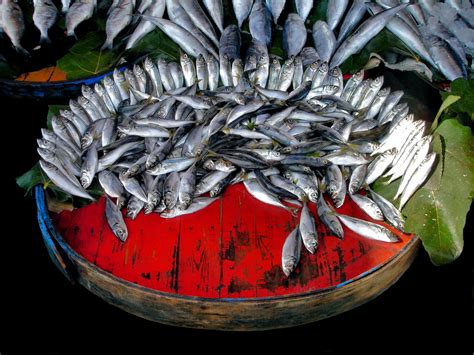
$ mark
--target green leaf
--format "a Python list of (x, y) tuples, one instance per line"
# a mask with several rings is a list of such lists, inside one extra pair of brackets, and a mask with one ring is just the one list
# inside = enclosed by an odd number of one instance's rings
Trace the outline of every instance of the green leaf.
[[(402, 211), (406, 217), (406, 230), (420, 236), (424, 247), (435, 265), (442, 265), (453, 261), (459, 256), (463, 248), (463, 230), (474, 192), (474, 162), (473, 158), (474, 144), (470, 128), (462, 125), (456, 119), (449, 119), (442, 122), (435, 132), (435, 138), (433, 144), (433, 149), (438, 155), (438, 163), (428, 180), (413, 196)], [(383, 179), (375, 183), (373, 188), (388, 198), (393, 200), (394, 193), (398, 187), (399, 181), (386, 186)]]
[(458, 78), (451, 83), (451, 92), (441, 92), (441, 95), (444, 101), (445, 100), (452, 95), (461, 97), (459, 101), (458, 101), (450, 107), (450, 111), (457, 113), (466, 113), (470, 115), (471, 120), (474, 120), (474, 79), (466, 80), (462, 78)]
[(450, 106), (458, 101), (462, 97), (453, 95), (448, 95), (444, 100), (433, 122), (432, 127), (432, 131), (433, 131), (437, 128), (438, 124), (438, 120), (442, 113)]
[(28, 194), (35, 185), (40, 184), (44, 184), (47, 182), (47, 178), (42, 172), (39, 164), (35, 164), (30, 170), (26, 172), (22, 175), (16, 178), (16, 182), (18, 186), (25, 190), (25, 194)]
[(91, 32), (76, 42), (65, 56), (58, 60), (57, 65), (60, 69), (66, 73), (67, 79), (72, 80), (83, 78), (95, 75), (105, 71), (113, 66), (116, 61), (117, 55), (113, 50), (99, 51), (104, 39), (103, 33)]

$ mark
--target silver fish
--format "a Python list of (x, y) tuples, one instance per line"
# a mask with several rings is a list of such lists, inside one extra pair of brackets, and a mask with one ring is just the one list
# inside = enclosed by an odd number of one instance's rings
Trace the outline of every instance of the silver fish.
[(367, 171), (367, 165), (359, 165), (354, 168), (351, 175), (348, 187), (348, 190), (351, 195), (354, 194), (362, 188), (362, 186), (365, 181), (365, 179)]
[(354, 0), (352, 4), (345, 17), (341, 25), (338, 35), (337, 39), (337, 43), (341, 44), (358, 24), (359, 24), (366, 12), (366, 6), (367, 0)]
[(95, 199), (90, 195), (81, 187), (80, 187), (75, 184), (54, 165), (43, 160), (40, 160), (39, 163), (41, 168), (53, 183), (58, 187), (67, 193), (76, 196), (88, 199), (94, 201)]
[[(393, 8), (384, 11), (370, 18), (364, 22), (338, 47), (333, 56), (330, 63), (331, 68), (341, 65), (347, 58), (361, 50), (367, 43), (369, 41), (381, 31), (390, 20), (394, 17), (396, 13), (404, 9), (409, 4), (401, 4)], [(329, 28), (334, 28), (330, 24)], [(347, 1), (343, 1), (347, 4)]]
[(2, 4), (0, 4), (1, 30), (3, 30), (7, 35), (9, 37), (12, 44), (18, 52), (24, 55), (29, 56), (29, 52), (21, 46), (21, 42), (25, 29), (25, 25), (22, 11), (19, 5), (16, 1), (12, 0), (3, 0)]
[(96, 145), (92, 144), (88, 149), (85, 154), (84, 161), (81, 168), (81, 176), (80, 180), (81, 184), (85, 189), (90, 186), (95, 175), (97, 171), (98, 165), (98, 154)]
[(126, 27), (131, 23), (134, 4), (134, 0), (121, 0), (117, 6), (113, 9), (107, 19), (106, 24), (106, 40), (100, 50), (113, 49), (113, 42), (116, 36)]
[(404, 230), (404, 220), (402, 215), (400, 211), (390, 202), (382, 196), (376, 193), (372, 190), (369, 191), (373, 200), (381, 210), (383, 214), (389, 223), (399, 230), (403, 232)]
[(309, 14), (313, 8), (313, 0), (295, 0), (295, 6), (298, 14), (304, 22), (307, 18)]
[(365, 181), (366, 184), (370, 185), (382, 175), (390, 165), (395, 157), (398, 151), (396, 148), (393, 148), (388, 150), (382, 154), (376, 157), (368, 166)]
[(314, 218), (312, 217), (307, 205), (307, 203), (304, 203), (301, 212), (299, 227), (299, 232), (304, 245), (307, 250), (312, 254), (314, 254), (318, 245), (318, 237), (315, 224)]
[(211, 22), (207, 17), (197, 0), (179, 0), (179, 4), (183, 7), (193, 22), (216, 46), (219, 46), (219, 42)]
[(343, 177), (341, 171), (337, 165), (330, 165), (327, 169), (326, 180), (327, 186), (327, 190), (333, 201), (336, 208), (338, 208), (342, 206), (344, 202), (346, 194), (346, 185)]
[(111, 198), (106, 197), (106, 205), (105, 209), (106, 219), (111, 229), (114, 234), (121, 242), (125, 242), (128, 237), (128, 230), (123, 218), (121, 211), (118, 208), (110, 199)]
[(152, 17), (143, 15), (143, 18), (148, 20), (152, 22), (170, 37), (174, 42), (180, 46), (180, 48), (188, 54), (196, 58), (200, 54), (207, 55), (208, 51), (198, 39), (185, 29), (171, 21), (160, 18)]
[(349, 2), (348, 0), (330, 0), (328, 1), (326, 17), (328, 21), (328, 25), (331, 30), (334, 30), (338, 25), (342, 19)]
[(293, 271), (294, 271), (299, 262), (301, 253), (302, 243), (297, 227), (286, 237), (282, 250), (282, 269), (284, 273), (288, 278)]
[(224, 7), (222, 1), (223, 0), (203, 0), (203, 3), (206, 8), (207, 9), (210, 16), (220, 31), (221, 32), (225, 31), (224, 30)]
[(344, 232), (341, 224), (333, 210), (329, 207), (325, 200), (323, 196), (321, 195), (318, 200), (317, 205), (317, 209), (318, 215), (321, 220), (324, 224), (334, 235), (340, 239), (343, 239), (344, 235)]
[[(130, 49), (134, 47), (142, 38), (152, 31), (153, 31), (156, 26), (151, 22), (145, 19), (141, 19), (139, 23), (127, 41), (126, 49)], [(155, 17), (163, 17), (166, 5), (165, 0), (158, 0), (156, 1), (151, 1), (151, 3), (144, 13), (145, 15)]]
[(304, 46), (306, 42), (307, 34), (305, 25), (303, 20), (298, 14), (290, 13), (287, 17), (284, 27), (283, 32), (283, 49), (287, 56), (288, 57), (294, 56), (298, 55)]
[(313, 26), (312, 32), (314, 44), (319, 56), (321, 60), (325, 62), (329, 62), (336, 48), (336, 40), (335, 36), (333, 32), (326, 22), (322, 21), (316, 21)]
[(365, 238), (371, 239), (384, 242), (397, 242), (399, 241), (398, 237), (389, 230), (383, 226), (356, 218), (345, 215), (338, 214), (337, 216), (344, 225), (351, 230)]
[(127, 211), (126, 216), (131, 219), (134, 220), (141, 211), (144, 208), (145, 204), (143, 201), (139, 199), (135, 196), (131, 196), (127, 204)]
[(75, 30), (78, 25), (92, 17), (94, 10), (97, 5), (97, 0), (78, 0), (73, 3), (70, 7), (66, 15), (66, 28), (68, 36), (75, 36)]
[(137, 179), (133, 177), (126, 177), (124, 173), (119, 174), (119, 178), (126, 191), (128, 191), (131, 195), (135, 196), (141, 200), (146, 203), (147, 201), (147, 195), (144, 190), (143, 188)]
[(261, 43), (265, 44), (266, 46), (270, 45), (272, 38), (272, 19), (271, 14), (266, 6), (264, 5), (263, 0), (255, 0), (249, 18), (249, 25), (251, 34), (254, 39)]
[(366, 196), (358, 194), (353, 194), (352, 193), (351, 198), (359, 207), (362, 210), (373, 219), (383, 221), (383, 214), (381, 210), (377, 205), (376, 203)]
[(179, 206), (161, 214), (161, 218), (172, 218), (180, 216), (197, 212), (207, 207), (211, 204), (220, 198), (207, 198), (199, 197), (194, 199), (190, 206), (186, 209), (179, 208)]
[(253, 4), (253, 0), (232, 0), (233, 10), (238, 22), (238, 27), (241, 28), (243, 23), (248, 17), (249, 16), (252, 9)]
[(285, 6), (286, 0), (266, 0), (266, 6), (270, 9), (273, 19), (274, 23), (277, 24), (277, 22)]
[(49, 29), (53, 26), (57, 19), (58, 14), (58, 10), (54, 4), (51, 0), (34, 0), (33, 22), (40, 32), (40, 43), (49, 43), (50, 41), (48, 34)]

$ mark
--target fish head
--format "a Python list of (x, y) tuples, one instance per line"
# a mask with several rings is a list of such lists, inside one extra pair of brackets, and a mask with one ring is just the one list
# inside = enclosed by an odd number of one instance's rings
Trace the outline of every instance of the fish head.
[(81, 185), (85, 188), (88, 188), (92, 182), (94, 176), (87, 170), (82, 170), (81, 173), (80, 181)]
[(291, 257), (287, 259), (282, 263), (282, 269), (287, 278), (288, 277), (289, 277), (291, 273), (295, 270), (296, 266), (295, 259), (292, 257)]
[(93, 140), (94, 138), (92, 133), (90, 132), (86, 132), (81, 138), (81, 149), (84, 150), (88, 148), (93, 142)]
[(81, 91), (84, 97), (87, 97), (85, 98), (92, 96), (94, 92), (93, 91), (89, 86), (83, 85), (82, 84)]
[(111, 77), (107, 76), (106, 76), (103, 81), (105, 87), (107, 88), (111, 88), (115, 86), (115, 82), (114, 81)]
[(123, 242), (127, 239), (128, 235), (128, 233), (126, 229), (125, 229), (121, 226), (117, 224), (115, 224), (113, 230), (115, 235)]
[(241, 94), (238, 94), (234, 95), (234, 100), (237, 104), (241, 105), (245, 105), (246, 99), (245, 101), (245, 96)]
[(319, 195), (319, 193), (317, 189), (310, 189), (308, 192), (308, 197), (311, 202), (317, 203)]
[(37, 151), (41, 158), (47, 161), (54, 159), (55, 153), (51, 150), (40, 147), (39, 148), (38, 146)]

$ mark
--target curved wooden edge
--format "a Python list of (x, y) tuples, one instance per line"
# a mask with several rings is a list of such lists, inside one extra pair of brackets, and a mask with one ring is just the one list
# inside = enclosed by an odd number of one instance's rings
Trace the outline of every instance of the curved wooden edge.
[(75, 279), (86, 288), (109, 303), (137, 316), (169, 325), (194, 328), (243, 331), (281, 328), (299, 325), (330, 317), (357, 307), (376, 297), (397, 281), (413, 262), (420, 243), (419, 238), (415, 237), (395, 256), (385, 263), (335, 287), (302, 294), (267, 298), (231, 299), (212, 299), (171, 294), (149, 289), (116, 277), (92, 264), (73, 250), (55, 230), (46, 207), (42, 186), (36, 186), (35, 192), (39, 216), (47, 227), (44, 232), (52, 232), (53, 237), (68, 256), (74, 268)]
[[(30, 99), (57, 100), (67, 98), (76, 95), (80, 95), (82, 85), (92, 85), (97, 83), (105, 77), (110, 75), (113, 73), (113, 69), (93, 76), (75, 80), (70, 80), (46, 82), (24, 81), (20, 81), (9, 79), (0, 79), (0, 94), (12, 98)], [(117, 67), (121, 72), (129, 66), (127, 64)]]

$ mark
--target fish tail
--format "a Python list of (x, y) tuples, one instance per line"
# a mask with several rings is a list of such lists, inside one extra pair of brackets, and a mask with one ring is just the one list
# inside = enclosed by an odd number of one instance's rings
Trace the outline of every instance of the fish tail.
[(48, 35), (47, 34), (43, 35), (43, 33), (40, 37), (40, 43), (39, 41), (40, 46), (42, 44), (50, 44), (51, 42), (51, 41)]
[(75, 33), (74, 29), (70, 30), (67, 31), (67, 36), (69, 37), (73, 37), (77, 40), (78, 39), (76, 34)]
[(102, 47), (101, 46), (101, 51), (106, 50), (111, 50), (113, 47), (113, 42), (108, 40), (108, 38), (104, 43)]

